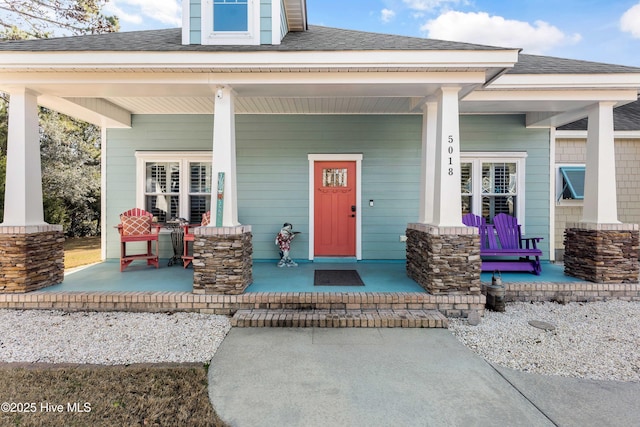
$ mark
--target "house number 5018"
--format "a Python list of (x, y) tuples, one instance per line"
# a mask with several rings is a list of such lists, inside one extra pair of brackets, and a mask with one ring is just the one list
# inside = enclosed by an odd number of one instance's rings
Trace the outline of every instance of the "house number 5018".
[(452, 144), (453, 144), (454, 140), (453, 135), (449, 135), (447, 140), (450, 145), (448, 146), (447, 151), (450, 156), (449, 159), (448, 175), (451, 176), (454, 174), (454, 170), (452, 166), (454, 164), (452, 163), (453, 157), (451, 156), (454, 152), (454, 148)]

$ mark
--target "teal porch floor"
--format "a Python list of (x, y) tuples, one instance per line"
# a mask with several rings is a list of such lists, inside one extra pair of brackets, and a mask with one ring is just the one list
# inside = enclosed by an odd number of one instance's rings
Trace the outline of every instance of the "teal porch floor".
[[(253, 283), (248, 287), (247, 292), (423, 292), (422, 288), (406, 275), (405, 261), (365, 261), (349, 263), (323, 263), (300, 262), (298, 267), (278, 268), (275, 262), (255, 261), (253, 267)], [(124, 272), (119, 272), (119, 260), (108, 260), (101, 263), (82, 268), (65, 275), (64, 282), (35, 292), (192, 292), (193, 272), (192, 268), (185, 269), (177, 265), (168, 267), (165, 259), (158, 270), (141, 262), (132, 263)], [(313, 286), (314, 269), (356, 269), (366, 286)], [(543, 273), (539, 276), (527, 273), (502, 273), (502, 282), (577, 282), (581, 280), (564, 275), (562, 265), (543, 263)], [(491, 282), (492, 273), (482, 273), (481, 282)]]

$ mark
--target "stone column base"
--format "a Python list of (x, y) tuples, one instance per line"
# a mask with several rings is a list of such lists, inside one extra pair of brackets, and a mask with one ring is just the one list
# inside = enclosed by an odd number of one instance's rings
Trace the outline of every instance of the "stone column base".
[(639, 226), (635, 224), (603, 224), (573, 223), (567, 225), (564, 239), (565, 251), (564, 256), (565, 274), (585, 280), (597, 283), (638, 283), (639, 277), (638, 251), (639, 247)]
[(407, 239), (407, 274), (427, 291), (433, 294), (451, 294), (480, 295), (481, 291), (480, 278), (481, 269), (480, 246), (479, 237), (477, 229), (470, 227), (438, 227), (425, 224), (415, 223), (409, 225), (406, 231)]
[(60, 283), (64, 280), (64, 237), (62, 225), (43, 225), (41, 226), (0, 226), (0, 292), (22, 293), (36, 290)]
[(251, 226), (239, 226), (235, 227), (199, 227), (193, 230), (195, 235), (193, 261), (194, 276), (193, 293), (198, 294), (222, 294), (233, 295), (243, 293), (252, 281), (252, 241)]

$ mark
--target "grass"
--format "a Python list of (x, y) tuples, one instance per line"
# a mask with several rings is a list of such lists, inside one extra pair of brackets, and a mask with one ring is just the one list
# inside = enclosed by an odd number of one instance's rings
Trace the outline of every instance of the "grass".
[(23, 367), (17, 368), (6, 365), (0, 368), (0, 392), (2, 402), (14, 402), (22, 412), (7, 412), (4, 407), (0, 415), (0, 425), (25, 426), (148, 426), (186, 425), (193, 426), (226, 426), (215, 414), (208, 397), (206, 365), (184, 365), (80, 366)]
[[(208, 364), (137, 365), (125, 366), (0, 364), (0, 404), (6, 402), (15, 404), (14, 409), (22, 412), (5, 411), (4, 403), (0, 416), (0, 426), (160, 426), (177, 425), (227, 427), (216, 414), (208, 397), (207, 382)], [(100, 261), (100, 237), (66, 239), (65, 246), (65, 269), (72, 268)]]
[(101, 260), (101, 244), (100, 237), (84, 237), (80, 238), (67, 238), (64, 244), (65, 257), (64, 259), (65, 269), (69, 269), (102, 261)]

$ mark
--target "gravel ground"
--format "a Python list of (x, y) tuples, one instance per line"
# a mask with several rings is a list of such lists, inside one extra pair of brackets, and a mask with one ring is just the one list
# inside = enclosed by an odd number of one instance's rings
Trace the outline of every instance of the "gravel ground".
[[(608, 302), (559, 304), (553, 303), (508, 303), (504, 314), (486, 310), (479, 326), (470, 326), (464, 319), (451, 319), (449, 328), (460, 341), (487, 360), (501, 366), (532, 373), (601, 380), (640, 381), (640, 303), (614, 300)], [(556, 326), (555, 330), (547, 331), (528, 325), (531, 320), (543, 321)]]
[(179, 312), (170, 314), (164, 313), (82, 312), (43, 311), (37, 310), (0, 310), (0, 362), (18, 362), (69, 363), (115, 365), (136, 363), (195, 362), (209, 362), (230, 328), (229, 319), (223, 316)]
[[(552, 303), (509, 303), (504, 313), (486, 311), (479, 326), (470, 326), (464, 319), (450, 319), (450, 331), (468, 347), (492, 363), (517, 370), (542, 374), (594, 379), (640, 382), (640, 304), (614, 300), (609, 302), (560, 304)], [(98, 364), (109, 365), (140, 363), (191, 362), (209, 362), (230, 328), (229, 319), (223, 316), (179, 312), (172, 313), (73, 312), (28, 310), (0, 310), (0, 362), (25, 362)], [(547, 331), (528, 325), (532, 319), (555, 325), (555, 330)]]

